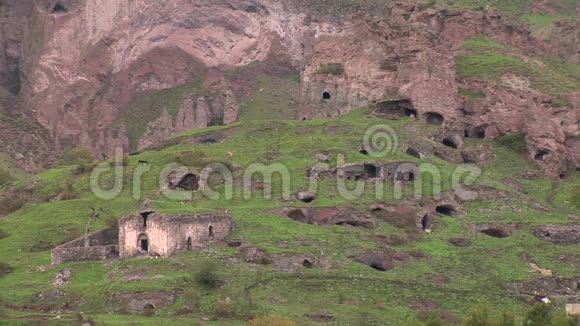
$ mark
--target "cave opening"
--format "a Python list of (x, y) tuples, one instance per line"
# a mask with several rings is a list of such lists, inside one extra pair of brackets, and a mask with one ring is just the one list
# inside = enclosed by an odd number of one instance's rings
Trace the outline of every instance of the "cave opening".
[(66, 8), (59, 2), (57, 2), (53, 7), (51, 13), (54, 14), (63, 14), (68, 12)]
[(455, 149), (456, 149), (460, 146), (451, 138), (447, 137), (442, 140), (442, 144), (448, 147)]
[(424, 215), (421, 221), (423, 231), (427, 231), (431, 230), (432, 222), (432, 221), (429, 215), (427, 214), (425, 215)]
[(479, 127), (469, 127), (465, 129), (464, 134), (466, 138), (470, 138), (483, 139), (485, 138), (486, 127), (481, 126)]
[(306, 223), (307, 219), (307, 218), (303, 211), (299, 209), (295, 209), (290, 211), (286, 214), (290, 219)]
[(550, 153), (546, 150), (541, 150), (534, 156), (535, 160), (540, 161), (544, 161), (545, 157)]
[(457, 212), (457, 210), (451, 205), (447, 205), (440, 205), (436, 207), (436, 212), (437, 212), (443, 215), (452, 216), (456, 214)]
[(199, 177), (194, 174), (191, 173), (187, 174), (181, 179), (177, 185), (177, 187), (183, 190), (196, 191), (199, 189)]
[(439, 125), (443, 124), (443, 123), (445, 120), (443, 116), (441, 114), (432, 112), (428, 112), (426, 115), (426, 120), (428, 124)]
[(365, 176), (367, 179), (378, 178), (379, 176), (379, 171), (377, 167), (377, 166), (370, 164), (364, 164), (364, 170)]
[(418, 113), (417, 114), (417, 110), (409, 108), (406, 108), (404, 112), (405, 115), (407, 116), (416, 118)]
[(315, 265), (308, 259), (304, 259), (303, 264), (302, 262), (303, 267), (307, 268), (311, 268)]
[(484, 234), (492, 237), (501, 238), (505, 238), (510, 236), (511, 232), (507, 230), (495, 227), (489, 227), (491, 228), (486, 228), (481, 230), (480, 232)]
[(325, 91), (324, 93), (323, 91), (322, 98), (325, 100), (330, 100), (332, 96), (331, 95), (329, 92)]
[(386, 271), (386, 268), (382, 265), (384, 264), (376, 263), (372, 263), (368, 265), (370, 266), (368, 267), (370, 267), (376, 270), (381, 271)]
[(414, 157), (418, 159), (420, 159), (422, 158), (421, 153), (417, 150), (411, 147), (410, 147), (406, 150), (406, 154)]

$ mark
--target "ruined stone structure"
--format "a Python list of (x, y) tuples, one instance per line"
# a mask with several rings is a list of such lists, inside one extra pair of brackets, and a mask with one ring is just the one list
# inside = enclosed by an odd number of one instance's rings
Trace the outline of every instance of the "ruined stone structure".
[(54, 248), (51, 252), (51, 263), (54, 265), (74, 261), (101, 260), (118, 257), (117, 245), (115, 245), (116, 237), (112, 231), (108, 229), (106, 229), (92, 233), (88, 235), (89, 241), (89, 246), (85, 247), (85, 236), (82, 237)]
[(413, 181), (421, 175), (417, 164), (410, 162), (369, 162), (367, 163), (360, 163), (346, 164), (333, 169), (320, 169), (312, 168), (307, 171), (307, 178), (318, 179), (322, 177), (335, 177), (357, 181)]
[(230, 217), (210, 214), (177, 215), (171, 214), (157, 214), (151, 211), (145, 211), (140, 213), (123, 217), (119, 223), (119, 250), (121, 258), (143, 255), (160, 256), (167, 257), (179, 251), (191, 250), (225, 238), (232, 231), (233, 223)]

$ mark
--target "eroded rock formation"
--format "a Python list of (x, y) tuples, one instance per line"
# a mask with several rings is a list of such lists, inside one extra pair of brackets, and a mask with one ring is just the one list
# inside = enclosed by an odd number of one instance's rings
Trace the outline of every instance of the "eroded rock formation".
[(48, 132), (42, 143), (58, 152), (71, 145), (90, 146), (101, 158), (110, 157), (116, 147), (131, 150), (143, 149), (183, 130), (236, 121), (245, 98), (258, 91), (256, 77), (261, 74), (276, 76), (300, 74), (301, 88), (296, 118), (335, 116), (369, 104), (394, 98), (412, 102), (413, 115), (426, 122), (438, 116), (446, 131), (464, 133), (465, 126), (486, 127), (469, 134), (492, 138), (505, 133), (525, 132), (531, 159), (541, 151), (549, 152), (539, 163), (551, 176), (559, 176), (578, 166), (578, 94), (568, 100), (575, 110), (547, 110), (545, 105), (554, 99), (529, 88), (528, 81), (506, 75), (502, 84), (470, 85), (470, 89), (484, 89), (490, 96), (478, 102), (461, 97), (453, 58), (464, 40), (469, 36), (488, 35), (526, 55), (553, 53), (570, 62), (578, 59), (573, 47), (574, 25), (561, 24), (559, 37), (546, 41), (535, 39), (525, 27), (514, 25), (494, 11), (454, 11), (439, 6), (424, 8), (416, 4), (395, 2), (355, 6), (337, 1), (323, 6), (307, 1), (254, 0), (162, 1), (101, 0), (23, 1), (8, 0), (0, 5), (5, 17), (0, 22), (0, 86), (17, 95), (21, 108)]

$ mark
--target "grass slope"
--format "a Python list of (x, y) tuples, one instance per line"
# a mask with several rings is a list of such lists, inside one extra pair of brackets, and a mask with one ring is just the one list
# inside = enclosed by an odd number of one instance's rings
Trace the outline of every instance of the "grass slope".
[[(568, 212), (577, 208), (569, 203), (570, 189), (580, 181), (578, 173), (562, 182), (554, 199), (560, 208), (552, 208), (547, 201), (546, 192), (552, 189), (551, 182), (545, 178), (525, 179), (520, 176), (523, 171), (536, 168), (526, 159), (521, 137), (509, 137), (495, 142), (498, 157), (482, 165), (483, 173), (476, 183), (508, 191), (513, 197), (466, 202), (467, 213), (458, 217), (439, 217), (433, 234), (426, 235), (422, 241), (405, 243), (393, 249), (422, 251), (428, 258), (408, 261), (387, 272), (379, 272), (352, 261), (348, 257), (359, 252), (385, 246), (374, 240), (377, 235), (400, 234), (401, 230), (382, 221), (374, 230), (339, 226), (322, 226), (302, 224), (272, 213), (272, 208), (299, 204), (286, 201), (281, 197), (281, 179), (273, 178), (273, 199), (267, 200), (257, 196), (245, 201), (240, 185), (241, 171), (235, 172), (234, 199), (209, 200), (197, 193), (192, 201), (171, 201), (159, 194), (159, 171), (183, 151), (201, 151), (210, 159), (221, 161), (225, 152), (234, 152), (233, 163), (246, 167), (253, 163), (283, 163), (288, 167), (292, 192), (305, 189), (308, 184), (304, 177), (306, 168), (316, 163), (312, 156), (323, 150), (332, 150), (345, 155), (347, 162), (362, 162), (370, 159), (358, 152), (365, 130), (378, 123), (391, 126), (400, 137), (400, 149), (382, 160), (407, 160), (434, 164), (443, 174), (442, 189), (449, 189), (455, 166), (435, 158), (418, 161), (403, 152), (407, 142), (425, 138), (436, 129), (411, 120), (387, 121), (369, 116), (370, 109), (361, 109), (336, 119), (317, 119), (309, 121), (272, 120), (248, 120), (237, 123), (235, 132), (220, 144), (179, 145), (130, 157), (124, 172), (124, 191), (114, 200), (99, 200), (89, 190), (87, 175), (76, 175), (73, 167), (56, 168), (15, 183), (17, 189), (55, 196), (72, 180), (80, 198), (75, 200), (30, 203), (22, 209), (0, 220), (0, 261), (14, 270), (0, 278), (0, 302), (4, 302), (6, 318), (15, 322), (29, 319), (32, 314), (54, 318), (61, 314), (65, 321), (74, 322), (75, 316), (65, 312), (67, 304), (106, 325), (123, 325), (134, 322), (145, 325), (178, 325), (195, 323), (205, 316), (220, 317), (209, 325), (246, 325), (246, 315), (281, 315), (305, 325), (314, 323), (303, 314), (328, 312), (344, 325), (398, 325), (416, 319), (416, 302), (429, 299), (442, 309), (459, 316), (486, 306), (496, 313), (507, 311), (520, 316), (527, 310), (523, 295), (507, 289), (511, 282), (538, 278), (520, 257), (526, 252), (542, 267), (551, 269), (557, 276), (572, 277), (578, 272), (578, 260), (560, 261), (560, 255), (576, 256), (580, 249), (580, 245), (558, 246), (535, 238), (529, 231), (538, 224), (569, 222)], [(313, 254), (330, 260), (331, 269), (313, 268), (291, 273), (273, 272), (272, 267), (236, 262), (234, 248), (216, 246), (197, 252), (186, 252), (167, 259), (133, 259), (99, 262), (79, 262), (50, 267), (50, 248), (80, 235), (91, 206), (104, 207), (115, 217), (134, 212), (143, 198), (151, 198), (160, 212), (228, 211), (235, 219), (236, 229), (231, 238), (242, 239), (271, 253), (292, 252)], [(109, 314), (115, 307), (108, 301), (111, 294), (123, 291), (155, 290), (177, 290), (177, 299), (172, 304), (156, 310), (157, 317), (132, 316), (122, 312)], [(309, 206), (350, 205), (361, 210), (377, 198), (373, 187), (369, 187), (359, 200), (346, 200), (339, 195), (335, 180), (324, 180), (318, 190), (319, 198)], [(472, 229), (473, 223), (490, 222), (517, 222), (523, 225), (511, 238), (499, 239), (479, 234)], [(196, 282), (196, 276), (207, 264), (215, 264), (215, 274), (226, 283), (218, 289), (208, 290)], [(132, 198), (133, 174), (140, 160), (150, 161), (152, 169), (144, 175), (142, 193), (138, 200)], [(68, 294), (61, 297), (49, 297), (57, 288), (50, 282), (55, 273), (65, 267), (74, 269), (71, 283), (58, 289)], [(455, 248), (447, 240), (452, 237), (464, 237), (473, 241), (473, 247)], [(380, 201), (395, 203), (393, 186), (388, 184)], [(534, 208), (526, 201), (512, 198), (527, 198), (551, 208), (548, 213)], [(422, 192), (429, 195), (433, 190), (426, 174)], [(124, 276), (141, 272), (144, 279), (125, 280)], [(112, 174), (105, 174), (101, 184), (112, 186)], [(95, 229), (106, 225), (107, 218), (96, 222)], [(511, 188), (514, 181), (522, 186), (519, 192)], [(284, 303), (273, 303), (274, 296), (284, 298)], [(489, 140), (467, 142), (470, 147)], [(223, 193), (225, 185), (214, 188)], [(410, 196), (411, 186), (403, 191)], [(442, 276), (448, 281), (434, 281)], [(562, 302), (555, 302), (561, 310)]]

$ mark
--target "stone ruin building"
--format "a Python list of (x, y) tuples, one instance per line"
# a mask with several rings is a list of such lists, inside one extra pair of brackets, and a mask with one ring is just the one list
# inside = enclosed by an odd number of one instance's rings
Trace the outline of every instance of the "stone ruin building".
[(179, 215), (169, 214), (157, 214), (152, 211), (146, 211), (141, 213), (123, 217), (119, 223), (119, 253), (121, 258), (143, 255), (149, 255), (167, 257), (180, 251), (192, 250), (226, 238), (233, 228), (233, 223), (231, 217), (212, 214)]
[(310, 168), (307, 172), (307, 177), (313, 179), (319, 179), (323, 177), (336, 177), (348, 180), (359, 181), (401, 181), (405, 182), (412, 181), (420, 177), (420, 173), (419, 168), (416, 163), (410, 162), (369, 162), (365, 163), (360, 163), (346, 164), (333, 169), (328, 169)]
[(57, 264), (74, 261), (99, 260), (137, 256), (158, 256), (167, 257), (180, 251), (193, 250), (225, 239), (233, 228), (233, 222), (230, 216), (211, 214), (158, 214), (150, 210), (120, 218), (118, 230), (105, 229), (89, 234), (89, 245), (85, 247), (85, 236), (52, 249), (52, 264)]

